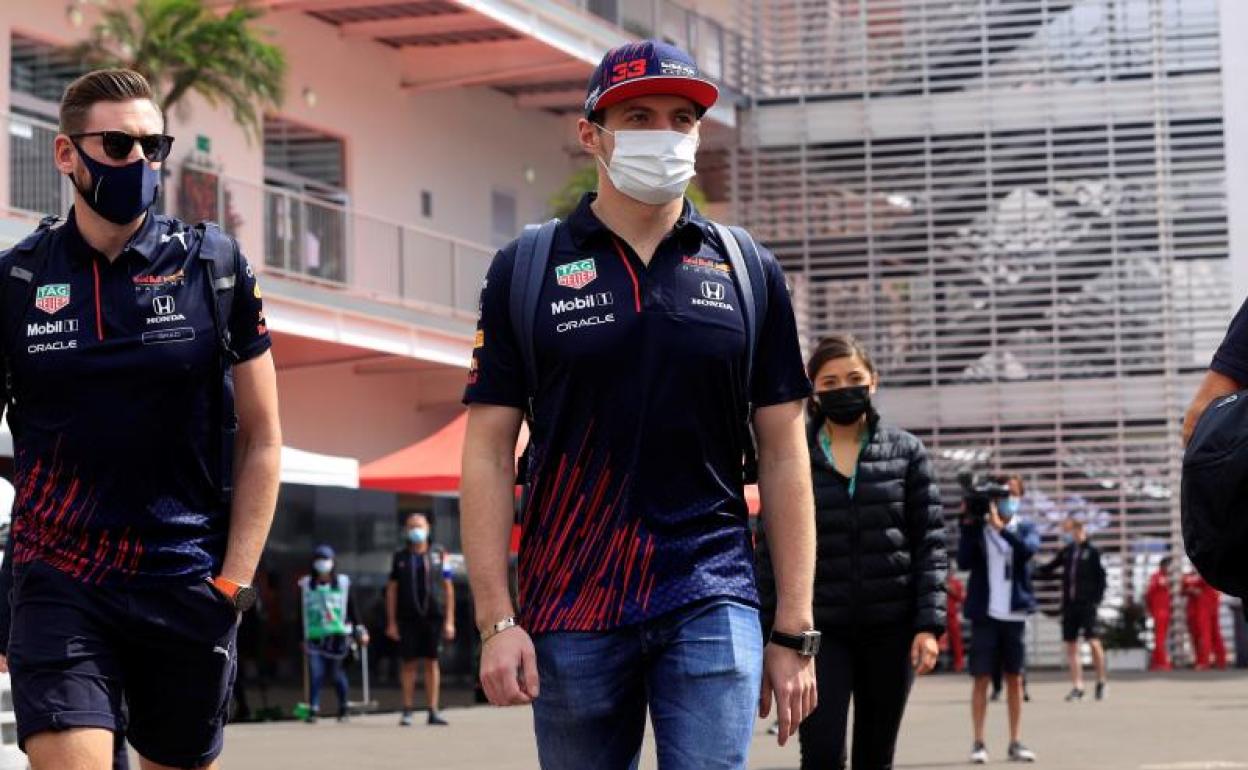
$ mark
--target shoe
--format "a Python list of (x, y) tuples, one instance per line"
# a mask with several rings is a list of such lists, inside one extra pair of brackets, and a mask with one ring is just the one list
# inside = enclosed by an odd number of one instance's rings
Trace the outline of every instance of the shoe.
[(1023, 698), (1024, 702), (1031, 703), (1031, 698), (1030, 694), (1028, 690), (1024, 689), (1023, 694)]
[(1064, 699), (1067, 702), (1072, 702), (1081, 701), (1083, 698), (1085, 693), (1083, 689), (1079, 688), (1073, 688)]
[(346, 713), (341, 713), (337, 715), (336, 720), (339, 723), (345, 723), (349, 722), (349, 715)]
[(317, 714), (311, 712), (305, 719), (304, 721), (309, 724), (316, 724), (319, 718)]
[(1101, 701), (1105, 699), (1107, 688), (1107, 683), (1102, 681), (1097, 683), (1095, 690), (1095, 698), (1097, 701)]
[(779, 721), (775, 721), (772, 725), (768, 727), (767, 732), (768, 735), (778, 735), (780, 731)]
[(990, 702), (997, 702), (1001, 699), (1002, 690), (1000, 689), (994, 689), (990, 696)]
[(989, 757), (985, 745), (981, 742), (976, 742), (973, 747), (970, 757), (971, 764), (983, 765), (989, 763)]
[(1009, 762), (1026, 762), (1030, 763), (1036, 761), (1036, 754), (1024, 746), (1021, 742), (1016, 741), (1010, 744), (1008, 755)]
[(399, 722), (399, 726), (403, 726), (405, 727), (412, 726), (413, 722), (413, 717), (412, 712), (408, 710), (404, 710), (402, 713), (401, 718)]
[(435, 711), (430, 711), (427, 722), (430, 726), (448, 726), (449, 724), (445, 719), (441, 717), (440, 713)]

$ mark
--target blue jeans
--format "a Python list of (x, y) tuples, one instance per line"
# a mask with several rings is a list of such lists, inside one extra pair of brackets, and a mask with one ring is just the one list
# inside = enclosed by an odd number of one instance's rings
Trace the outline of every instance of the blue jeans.
[(763, 642), (758, 610), (735, 602), (719, 601), (678, 611), (647, 623), (600, 633), (546, 633), (535, 638), (541, 693), (534, 705), (535, 731), (542, 770), (624, 770), (637, 768), (648, 708), (653, 722), (660, 770), (744, 770), (751, 741), (763, 670)]
[(330, 644), (323, 647), (315, 643), (309, 643), (307, 648), (310, 685), (309, 706), (314, 714), (319, 712), (320, 694), (326, 680), (333, 683), (337, 696), (340, 715), (347, 713), (348, 691), (349, 687), (347, 673), (345, 669), (345, 655), (337, 653), (337, 645)]

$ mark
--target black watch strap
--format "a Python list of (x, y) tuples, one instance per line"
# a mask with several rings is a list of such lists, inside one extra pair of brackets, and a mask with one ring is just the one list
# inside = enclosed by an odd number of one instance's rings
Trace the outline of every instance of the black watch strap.
[(803, 657), (814, 657), (818, 654), (821, 644), (821, 632), (814, 630), (803, 631), (801, 634), (795, 635), (772, 630), (769, 641), (780, 646), (795, 650)]

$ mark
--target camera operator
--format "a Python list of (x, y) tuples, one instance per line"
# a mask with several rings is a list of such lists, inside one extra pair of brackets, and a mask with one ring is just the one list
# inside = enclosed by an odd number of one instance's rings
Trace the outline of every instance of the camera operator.
[(1011, 761), (1035, 762), (1035, 754), (1021, 743), (1022, 681), (1025, 652), (1024, 632), (1027, 616), (1035, 611), (1036, 604), (1032, 586), (1032, 561), (1040, 547), (1040, 537), (1034, 525), (1017, 517), (1019, 500), (1011, 495), (1007, 479), (981, 481), (964, 474), (961, 479), (964, 495), (958, 556), (959, 567), (970, 572), (964, 615), (972, 624), (970, 667), (974, 679), (972, 711), (975, 742), (970, 759), (973, 764), (987, 764), (988, 758), (984, 737), (989, 685), (994, 671), (999, 667), (1004, 671), (1007, 686), (1010, 738), (1008, 757)]

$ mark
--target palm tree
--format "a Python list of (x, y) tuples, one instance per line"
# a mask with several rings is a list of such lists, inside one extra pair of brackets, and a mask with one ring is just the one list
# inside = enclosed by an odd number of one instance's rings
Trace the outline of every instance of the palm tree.
[(263, 39), (269, 34), (259, 32), (251, 24), (264, 13), (245, 0), (239, 0), (224, 14), (207, 7), (204, 0), (138, 0), (131, 5), (114, 4), (103, 10), (100, 21), (94, 26), (87, 40), (72, 50), (87, 66), (129, 68), (145, 76), (153, 87), (162, 110), (166, 113), (193, 91), (214, 107), (224, 104), (234, 113), (235, 121), (259, 138), (263, 134), (262, 109), (282, 103), (287, 62), (281, 49)]

